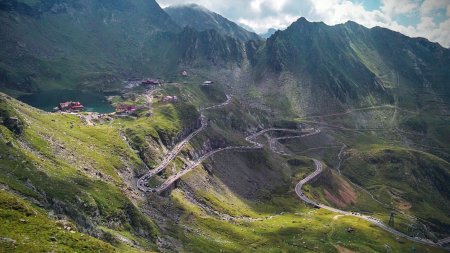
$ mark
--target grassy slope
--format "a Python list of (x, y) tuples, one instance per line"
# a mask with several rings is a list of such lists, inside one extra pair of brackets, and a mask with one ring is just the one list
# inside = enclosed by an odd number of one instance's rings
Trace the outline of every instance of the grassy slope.
[(121, 84), (119, 79), (125, 72), (127, 76), (149, 74), (155, 74), (154, 65), (147, 60), (141, 58), (141, 51), (151, 51), (151, 48), (145, 48), (145, 41), (149, 40), (157, 32), (162, 30), (175, 32), (179, 29), (155, 1), (116, 1), (112, 2), (96, 1), (77, 3), (70, 1), (59, 3), (58, 11), (51, 9), (55, 2), (48, 0), (39, 0), (34, 4), (26, 3), (16, 11), (12, 11), (3, 6), (0, 12), (2, 42), (4, 46), (0, 52), (0, 80), (2, 80), (1, 90), (7, 92), (7, 88), (24, 91), (34, 91), (38, 89), (65, 88), (74, 88), (80, 86), (91, 89), (110, 90), (112, 85)]
[[(152, 222), (135, 207), (122, 190), (127, 183), (116, 173), (125, 167), (138, 171), (144, 166), (138, 156), (121, 141), (118, 132), (127, 128), (146, 138), (161, 138), (160, 126), (170, 137), (196, 117), (187, 117), (185, 121), (178, 113), (180, 108), (172, 105), (156, 104), (152, 117), (143, 116), (136, 120), (125, 119), (116, 121), (110, 125), (85, 126), (76, 116), (46, 114), (2, 96), (2, 105), (13, 115), (17, 115), (25, 124), (23, 134), (17, 135), (0, 125), (3, 141), (0, 146), (2, 151), (0, 177), (2, 184), (23, 195), (42, 203), (47, 208), (61, 210), (79, 227), (85, 229), (86, 221), (91, 221), (96, 235), (105, 240), (111, 239), (111, 235), (119, 234), (136, 242), (146, 249), (155, 249), (149, 242), (156, 231)], [(296, 251), (300, 249), (307, 251), (335, 251), (336, 245), (359, 251), (372, 252), (381, 251), (386, 243), (395, 251), (401, 252), (412, 248), (409, 242), (396, 243), (392, 236), (355, 219), (347, 218), (332, 219), (336, 215), (321, 211), (317, 211), (300, 205), (292, 190), (296, 180), (311, 171), (309, 159), (298, 156), (299, 162), (290, 162), (271, 155), (266, 150), (245, 154), (231, 155), (240, 166), (253, 167), (263, 175), (269, 171), (283, 174), (280, 187), (267, 192), (260, 192), (257, 198), (247, 199), (222, 183), (220, 178), (209, 179), (208, 173), (198, 168), (184, 177), (182, 181), (214, 183), (214, 187), (198, 188), (195, 193), (212, 208), (226, 214), (258, 218), (278, 215), (271, 219), (252, 222), (245, 221), (227, 222), (206, 214), (187, 200), (179, 190), (174, 191), (171, 197), (181, 211), (181, 226), (175, 225), (175, 230), (187, 251), (216, 251), (218, 247), (226, 251)], [(240, 110), (240, 106), (232, 104), (230, 108), (208, 112), (209, 117), (213, 118), (212, 125), (205, 136), (224, 136), (234, 133), (234, 137), (239, 143), (235, 129), (244, 130), (253, 125), (265, 121)], [(171, 85), (163, 92), (180, 95), (184, 103), (197, 105), (221, 103), (225, 97), (202, 90), (196, 85)], [(60, 144), (78, 160), (93, 164), (94, 169), (105, 176), (100, 178), (85, 171), (69, 160), (59, 148)], [(113, 246), (129, 250), (127, 246), (112, 240)], [(354, 227), (358, 232), (353, 234), (346, 232), (347, 227)], [(88, 219), (93, 213), (98, 213), (93, 220)], [(154, 157), (158, 158), (163, 154), (159, 150)], [(415, 245), (417, 249), (426, 250), (421, 246)], [(277, 164), (286, 164), (280, 169)], [(192, 145), (202, 143), (195, 140)], [(113, 225), (110, 221), (120, 221)]]
[(449, 200), (450, 190), (447, 182), (450, 180), (449, 163), (432, 155), (412, 150), (392, 147), (385, 147), (375, 146), (368, 150), (359, 152), (351, 149), (349, 158), (345, 162), (342, 169), (343, 173), (356, 183), (370, 190), (378, 199), (396, 209), (418, 217), (428, 225), (433, 224), (431, 226), (433, 230), (444, 234), (448, 234), (450, 219), (448, 215), (450, 212)]
[[(212, 165), (213, 170), (209, 173), (200, 166), (182, 178), (184, 186), (172, 192), (171, 197), (181, 210), (182, 218), (180, 222), (184, 228), (177, 230), (186, 250), (197, 252), (215, 252), (219, 249), (225, 252), (298, 252), (335, 252), (337, 245), (360, 252), (379, 252), (384, 250), (385, 245), (389, 245), (393, 252), (405, 252), (414, 248), (422, 251), (431, 250), (418, 245), (414, 245), (407, 241), (396, 242), (391, 235), (381, 231), (368, 224), (357, 219), (337, 217), (332, 213), (310, 209), (301, 204), (293, 192), (295, 183), (312, 171), (312, 162), (307, 158), (281, 159), (266, 150), (243, 153), (229, 152), (216, 156), (206, 163), (206, 167)], [(245, 122), (251, 125), (256, 122), (245, 111), (237, 110), (232, 104), (226, 108), (208, 113), (214, 123), (227, 131), (246, 128)], [(258, 179), (261, 171), (272, 185), (279, 184), (276, 189), (261, 189)], [(238, 220), (224, 220), (210, 213), (210, 209), (222, 214), (238, 217)], [(189, 200), (192, 196), (205, 205), (207, 209), (194, 204)], [(239, 117), (244, 122), (233, 121), (233, 117), (239, 113), (244, 114)], [(358, 232), (349, 233), (345, 230), (350, 226)], [(280, 175), (272, 178), (266, 169)], [(249, 221), (248, 217), (264, 219), (261, 221)], [(241, 192), (247, 192), (254, 197), (247, 197)], [(222, 178), (223, 173), (232, 179)], [(237, 184), (247, 190), (239, 190)], [(439, 252), (438, 248), (430, 251)], [(279, 182), (278, 177), (285, 178)]]
[[(2, 94), (0, 100), (2, 121), (12, 117), (18, 117), (20, 122), (20, 133), (15, 133), (3, 125), (0, 125), (1, 140), (0, 145), (0, 183), (12, 191), (17, 192), (46, 208), (55, 210), (57, 214), (64, 214), (83, 231), (96, 236), (122, 249), (130, 248), (116, 239), (122, 236), (138, 244), (144, 249), (155, 249), (154, 241), (158, 230), (149, 217), (143, 214), (128, 197), (134, 194), (129, 185), (134, 183), (123, 177), (129, 173), (133, 176), (144, 171), (144, 166), (138, 155), (122, 140), (119, 132), (124, 132), (135, 138), (130, 141), (133, 146), (140, 137), (144, 140), (150, 136), (156, 141), (150, 144), (158, 151), (150, 158), (153, 163), (164, 154), (158, 148), (159, 144), (173, 138), (182, 129), (198, 118), (195, 108), (187, 103), (200, 104), (213, 104), (224, 101), (224, 94), (213, 90), (203, 91), (196, 85), (172, 85), (162, 93), (180, 96), (181, 102), (174, 105), (159, 103), (154, 104), (152, 117), (147, 117), (144, 112), (137, 120), (121, 119), (111, 123), (88, 126), (76, 115), (49, 114), (35, 109)], [(196, 101), (190, 101), (179, 95), (183, 92), (192, 94)]]
[[(71, 232), (64, 228), (64, 224), (48, 218), (46, 213), (41, 209), (34, 207), (19, 197), (2, 190), (0, 192), (0, 221), (2, 225), (0, 228), (0, 252), (39, 252), (43, 251), (66, 252), (114, 252), (114, 248), (110, 245), (106, 243), (76, 231)], [(73, 230), (73, 224), (70, 223), (65, 225)]]
[(108, 227), (120, 233), (126, 234), (130, 240), (138, 242), (142, 247), (150, 249), (154, 247), (153, 243), (158, 230), (150, 219), (142, 214), (127, 196), (123, 190), (127, 185), (120, 173), (129, 170), (133, 175), (133, 169), (137, 170), (143, 166), (138, 157), (126, 145), (119, 137), (118, 130), (108, 126), (87, 127), (76, 116), (43, 113), (8, 98), (2, 95), (2, 105), (7, 106), (13, 115), (17, 115), (26, 125), (21, 135), (15, 135), (4, 126), (0, 126), (0, 131), (3, 138), (0, 145), (2, 155), (0, 159), (0, 182), (11, 189), (36, 200), (40, 205), (54, 210), (58, 213), (63, 214), (74, 220), (78, 227), (87, 232), (108, 240), (109, 236), (101, 227)]
[[(352, 181), (340, 177), (336, 172), (327, 171), (311, 190), (320, 201), (349, 210), (355, 210), (377, 216), (387, 223), (391, 210), (397, 213), (396, 228), (406, 233), (423, 236), (433, 239), (448, 236), (448, 205), (441, 203), (448, 203), (449, 194), (444, 182), (448, 179), (448, 142), (447, 133), (448, 118), (437, 113), (437, 108), (433, 105), (428, 105), (416, 110), (409, 110), (384, 107), (380, 108), (369, 108), (336, 115), (317, 117), (304, 118), (303, 122), (322, 127), (330, 135), (336, 139), (334, 143), (338, 145), (347, 144), (347, 150), (343, 155), (343, 161), (341, 169), (344, 176)], [(332, 169), (338, 165), (337, 153), (340, 148), (336, 148), (331, 158), (326, 153), (322, 158)], [(304, 144), (292, 142), (288, 142), (287, 146), (292, 150), (300, 152), (304, 149)], [(373, 194), (378, 203), (366, 192), (350, 182), (358, 184)], [(317, 139), (317, 146), (332, 145)], [(423, 228), (421, 223), (426, 225), (432, 233)], [(417, 217), (418, 221), (411, 219), (410, 215)], [(343, 205), (344, 199), (349, 201)]]
[[(230, 191), (226, 186), (215, 183), (216, 179), (207, 179), (217, 186), (213, 188), (196, 188), (196, 194), (214, 210), (237, 217), (263, 218), (263, 220), (253, 221), (242, 219), (228, 221), (207, 214), (205, 210), (195, 205), (179, 190), (173, 191), (171, 197), (183, 211), (181, 222), (185, 228), (179, 232), (187, 250), (198, 252), (217, 252), (218, 247), (224, 252), (321, 252), (336, 252), (335, 247), (339, 245), (352, 250), (362, 252), (379, 252), (384, 250), (385, 245), (389, 245), (393, 252), (405, 252), (414, 248), (425, 252), (425, 247), (402, 240), (398, 242), (390, 235), (378, 229), (367, 223), (354, 218), (343, 217), (324, 211), (312, 209), (302, 204), (297, 198), (292, 190), (298, 178), (304, 176), (313, 169), (308, 168), (309, 163), (307, 159), (304, 164), (295, 168), (296, 177), (292, 178), (292, 182), (277, 193), (272, 193), (268, 199), (260, 199), (255, 202), (246, 200)], [(209, 178), (206, 173), (196, 170), (184, 179), (189, 184)], [(350, 227), (357, 232), (349, 233), (345, 230)], [(430, 251), (439, 252), (438, 248)]]

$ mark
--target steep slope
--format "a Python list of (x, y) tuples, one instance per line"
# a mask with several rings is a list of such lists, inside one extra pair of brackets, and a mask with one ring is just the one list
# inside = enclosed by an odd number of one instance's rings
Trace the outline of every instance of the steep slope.
[[(32, 203), (50, 213), (49, 217), (55, 220), (66, 220), (72, 222), (78, 231), (98, 238), (108, 243), (129, 247), (134, 245), (144, 249), (155, 249), (155, 241), (158, 231), (152, 220), (140, 212), (134, 203), (133, 192), (126, 190), (126, 185), (131, 183), (126, 179), (145, 168), (139, 158), (120, 137), (119, 132), (106, 126), (88, 127), (79, 117), (72, 115), (51, 115), (25, 105), (3, 94), (0, 94), (0, 117), (1, 121), (0, 130), (1, 139), (0, 144), (0, 184), (1, 188)], [(19, 230), (13, 230), (12, 238), (22, 240), (26, 233)], [(5, 124), (13, 118), (17, 119), (15, 124)], [(35, 223), (43, 222), (40, 217)], [(53, 230), (50, 225), (44, 229)], [(43, 236), (48, 232), (43, 231)]]
[[(249, 63), (255, 57), (257, 49), (261, 42), (250, 41), (246, 42), (242, 42), (231, 37), (222, 35), (217, 30), (208, 30), (200, 32), (186, 26), (181, 32), (177, 33), (166, 32), (160, 33), (146, 42), (145, 47), (149, 50), (145, 50), (141, 55), (145, 59), (144, 64), (149, 65), (158, 70), (161, 75), (165, 76), (170, 80), (181, 80), (180, 72), (187, 69), (190, 74), (195, 76), (218, 81), (221, 79), (222, 83), (235, 82), (240, 82), (240, 71), (251, 67)], [(163, 59), (158, 61), (154, 59)]]
[(212, 12), (205, 8), (201, 6), (194, 4), (190, 4), (186, 5), (180, 5), (170, 6), (164, 9), (170, 16), (179, 26), (184, 27), (189, 26), (199, 31), (212, 30), (217, 30), (220, 34), (229, 36), (244, 42), (250, 40), (260, 40), (260, 38), (257, 34), (248, 31), (231, 21), (216, 13)]
[[(432, 100), (443, 108), (448, 107), (450, 75), (445, 69), (450, 65), (450, 50), (420, 38), (410, 38), (395, 32), (378, 27), (369, 29), (352, 22), (334, 26), (329, 26), (323, 23), (311, 23), (302, 17), (285, 30), (276, 32), (259, 51), (258, 60), (254, 75), (261, 90), (267, 94), (282, 93), (297, 113), (306, 114), (335, 111), (353, 107), (370, 106), (375, 104), (398, 103), (413, 108), (418, 107), (419, 101)], [(411, 95), (419, 97), (412, 101)]]
[[(450, 226), (450, 218), (448, 214), (450, 211), (449, 199), (450, 195), (450, 188), (447, 182), (450, 180), (450, 163), (429, 154), (407, 149), (375, 146), (367, 150), (361, 151), (349, 150), (341, 172), (354, 182), (371, 191), (379, 200), (390, 205), (392, 209), (416, 216), (419, 220), (425, 223), (432, 230), (447, 236)], [(421, 231), (421, 233), (429, 233), (426, 229), (425, 232)]]
[[(29, 252), (48, 251), (50, 250), (62, 252), (66, 251), (69, 252), (114, 252), (114, 248), (110, 245), (97, 239), (85, 235), (79, 232), (71, 222), (64, 220), (55, 221), (47, 217), (47, 213), (43, 210), (33, 206), (14, 194), (9, 193), (2, 189), (0, 192), (0, 220), (2, 224), (0, 231), (2, 237), (0, 241), (0, 249), (4, 252)], [(29, 243), (30, 239), (34, 243)]]
[(10, 89), (26, 91), (35, 91), (39, 89), (57, 88), (94, 87), (98, 89), (108, 89), (109, 85), (119, 83), (118, 77), (148, 74), (152, 73), (152, 66), (142, 64), (142, 53), (146, 41), (160, 31), (179, 31), (178, 27), (154, 0), (141, 0), (135, 1), (123, 0), (110, 2), (101, 0), (89, 1), (58, 1), (50, 0), (28, 1), (7, 0), (0, 2), (0, 42), (2, 46), (0, 50), (0, 86), (2, 90)]
[[(172, 252), (216, 252), (219, 247), (228, 252), (297, 251), (301, 249), (312, 251), (335, 251), (335, 246), (365, 252), (379, 252), (388, 244), (394, 251), (404, 252), (412, 247), (425, 251), (444, 252), (437, 249), (397, 239), (389, 234), (355, 218), (345, 217), (336, 221), (335, 214), (302, 205), (292, 190), (298, 180), (312, 171), (312, 161), (304, 156), (285, 157), (279, 156), (268, 148), (238, 152), (229, 151), (213, 156), (184, 176), (173, 185), (179, 189), (169, 190), (165, 197), (152, 193), (141, 193), (136, 187), (136, 179), (149, 168), (155, 168), (198, 119), (196, 108), (222, 103), (226, 99), (219, 86), (204, 87), (188, 78), (184, 84), (168, 84), (153, 92), (142, 94), (133, 92), (112, 98), (118, 103), (142, 103), (148, 96), (177, 95), (180, 100), (175, 104), (154, 101), (151, 114), (145, 107), (133, 117), (119, 117), (87, 124), (85, 114), (74, 115), (45, 113), (25, 105), (5, 95), (1, 95), (0, 184), (5, 193), (0, 194), (0, 215), (5, 211), (8, 226), (19, 225), (2, 233), (4, 247), (13, 247), (17, 242), (34, 249), (54, 249), (83, 251), (80, 247), (88, 246), (84, 251), (97, 250), (133, 251), (158, 250)], [(208, 127), (186, 145), (154, 183), (159, 184), (205, 153), (224, 145), (248, 145), (244, 137), (262, 127), (285, 126), (289, 123), (273, 122), (264, 112), (246, 109), (238, 100), (232, 99), (231, 103), (222, 108), (203, 112), (208, 119)], [(42, 230), (32, 235), (42, 246), (36, 245), (22, 238), (40, 226)], [(347, 233), (349, 227), (356, 229), (358, 233)], [(102, 242), (79, 233), (85, 233), (102, 240)], [(60, 226), (72, 228), (63, 228), (68, 232), (58, 232)], [(38, 216), (26, 216), (35, 210)], [(265, 143), (262, 135), (258, 141)], [(39, 213), (50, 213), (48, 217)]]
[(48, 0), (34, 3), (11, 1), (7, 0), (0, 8), (0, 17), (3, 25), (0, 29), (1, 41), (3, 46), (0, 50), (0, 89), (14, 95), (19, 91), (34, 92), (44, 89), (78, 89), (106, 91), (116, 91), (120, 86), (122, 80), (138, 77), (158, 77), (175, 80), (180, 78), (179, 74), (183, 69), (205, 72), (221, 70), (228, 72), (245, 64), (248, 58), (253, 56), (259, 44), (253, 41), (243, 42), (214, 30), (198, 31), (191, 28), (180, 29), (154, 1), (136, 1), (124, 0), (112, 3), (99, 1), (61, 3)]

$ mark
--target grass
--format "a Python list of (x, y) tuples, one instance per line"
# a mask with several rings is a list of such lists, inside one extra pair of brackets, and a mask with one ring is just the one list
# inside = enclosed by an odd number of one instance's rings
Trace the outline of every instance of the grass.
[[(448, 162), (429, 154), (418, 151), (403, 148), (374, 145), (370, 149), (358, 152), (353, 149), (349, 158), (343, 163), (342, 172), (353, 181), (371, 191), (376, 197), (396, 210), (400, 208), (402, 203), (410, 203), (411, 207), (405, 210), (406, 214), (410, 214), (419, 218), (439, 234), (443, 232), (445, 234), (450, 222), (447, 214), (450, 210), (448, 205), (444, 204), (448, 202), (449, 189), (447, 182), (449, 179), (449, 166)], [(399, 223), (397, 228), (405, 231), (408, 223)], [(388, 211), (385, 211), (382, 217), (386, 219)], [(426, 200), (422, 196), (427, 196)]]
[[(384, 245), (388, 245), (393, 252), (409, 252), (413, 247), (421, 251), (427, 249), (420, 245), (415, 245), (403, 240), (397, 241), (391, 235), (355, 218), (349, 217), (338, 218), (335, 214), (320, 210), (305, 208), (297, 201), (298, 205), (295, 212), (282, 214), (266, 220), (249, 222), (244, 220), (226, 221), (206, 215), (182, 196), (179, 192), (175, 191), (172, 196), (186, 211), (181, 223), (190, 228), (183, 231), (183, 240), (186, 250), (198, 252), (215, 252), (219, 249), (224, 252), (336, 252), (335, 246), (339, 245), (360, 252), (380, 252), (384, 250)], [(349, 226), (356, 231), (352, 233), (347, 232)], [(432, 252), (442, 252), (437, 249), (433, 249)]]
[(0, 252), (41, 252), (50, 250), (54, 252), (115, 252), (115, 249), (110, 245), (104, 242), (76, 231), (70, 232), (66, 230), (55, 221), (48, 218), (45, 212), (32, 206), (20, 198), (3, 190), (0, 190), (0, 221), (2, 225), (0, 228)]
[[(133, 240), (141, 240), (145, 238), (149, 243), (145, 244), (148, 249), (154, 248), (154, 239), (158, 231), (152, 220), (142, 214), (124, 193), (125, 183), (118, 172), (128, 166), (137, 168), (143, 166), (138, 156), (123, 142), (114, 126), (101, 125), (93, 127), (84, 126), (80, 119), (72, 115), (49, 114), (38, 111), (13, 100), (7, 102), (14, 110), (26, 124), (24, 131), (19, 136), (0, 124), (0, 132), (3, 139), (0, 143), (1, 156), (0, 161), (0, 183), (6, 185), (13, 190), (32, 198), (47, 208), (60, 210), (57, 212), (66, 215), (71, 219), (77, 221), (79, 226), (92, 233), (98, 230), (97, 226), (105, 226), (124, 231), (133, 236)], [(87, 171), (80, 165), (89, 167)], [(111, 220), (115, 225), (111, 227)]]
[[(162, 233), (148, 216), (130, 200), (126, 193), (127, 182), (119, 173), (125, 169), (133, 171), (136, 176), (144, 171), (143, 161), (151, 167), (156, 165), (165, 152), (160, 143), (169, 144), (174, 137), (199, 117), (196, 108), (217, 104), (224, 101), (224, 94), (219, 90), (205, 90), (197, 84), (170, 84), (164, 87), (162, 94), (179, 96), (181, 101), (176, 104), (155, 103), (151, 117), (140, 113), (137, 118), (118, 118), (111, 124), (87, 126), (76, 116), (43, 113), (13, 100), (4, 99), (8, 113), (18, 115), (25, 124), (23, 133), (14, 133), (4, 126), (0, 126), (0, 130), (3, 140), (0, 144), (0, 183), (21, 194), (42, 203), (51, 202), (46, 206), (49, 210), (62, 205), (64, 213), (79, 226), (92, 221), (91, 232), (100, 233), (107, 246), (117, 251), (132, 251), (128, 245), (116, 239), (123, 237), (140, 245), (145, 250), (154, 250), (156, 236)], [(253, 189), (254, 185), (243, 182), (249, 191), (254, 191), (253, 197), (247, 197), (214, 175), (214, 170), (210, 174), (200, 166), (183, 177), (182, 181), (191, 186), (194, 182), (193, 194), (205, 204), (220, 213), (238, 217), (230, 221), (223, 220), (214, 215), (207, 214), (202, 208), (191, 203), (180, 190), (174, 190), (169, 199), (178, 207), (168, 212), (180, 213), (179, 223), (170, 228), (172, 235), (181, 241), (185, 250), (189, 252), (216, 252), (219, 248), (226, 252), (296, 252), (300, 250), (307, 252), (336, 252), (336, 245), (360, 252), (383, 252), (385, 243), (395, 252), (410, 251), (414, 244), (406, 241), (398, 242), (390, 235), (366, 223), (351, 217), (338, 217), (334, 214), (321, 210), (310, 209), (299, 201), (293, 190), (295, 183), (313, 170), (313, 164), (309, 158), (301, 156), (286, 158), (274, 154), (267, 149), (243, 153), (227, 152), (209, 159), (206, 163), (227, 164), (230, 171), (239, 169), (246, 170), (240, 173), (254, 173), (265, 180), (270, 187), (261, 189)], [(258, 125), (271, 126), (265, 115), (258, 111), (246, 110), (235, 100), (225, 108), (204, 112), (211, 121), (209, 127), (192, 141), (182, 152), (182, 156), (189, 157), (189, 152), (200, 148), (207, 139), (226, 140), (227, 144), (247, 144), (243, 140), (248, 130)], [(425, 154), (389, 146), (389, 150), (401, 154), (384, 157), (379, 162), (388, 161), (400, 157), (410, 160), (414, 157), (423, 156), (424, 161), (415, 160), (417, 164), (423, 162), (429, 167), (445, 167), (448, 163)], [(384, 154), (387, 141), (377, 141), (378, 134), (352, 132), (347, 134), (357, 141), (370, 140), (380, 145), (369, 147), (360, 144), (357, 151), (369, 154)], [(373, 210), (376, 216), (384, 219), (383, 212), (370, 202), (370, 197), (358, 191), (361, 204), (356, 208)], [(379, 196), (389, 190), (390, 186), (378, 187), (381, 182), (370, 181), (373, 168), (368, 167), (370, 185), (363, 185)], [(283, 127), (294, 127), (297, 122), (281, 117), (272, 125)], [(363, 168), (368, 161), (359, 162), (359, 154), (348, 168)], [(429, 218), (436, 206), (423, 205), (422, 210)], [(93, 175), (83, 169), (84, 165), (91, 165), (95, 172), (101, 172), (104, 176)], [(351, 126), (351, 119), (335, 117), (335, 121)], [(138, 151), (137, 155), (121, 138), (120, 132), (124, 133), (132, 147)], [(403, 227), (409, 221), (400, 215), (396, 226)], [(178, 169), (182, 166), (182, 160), (178, 158), (171, 163)], [(415, 244), (416, 249), (424, 251), (430, 249)], [(346, 232), (348, 227), (355, 229), (355, 233)], [(347, 136), (343, 134), (337, 137), (343, 139)], [(263, 219), (252, 221), (248, 218)], [(306, 187), (313, 193), (311, 186)], [(95, 220), (91, 217), (94, 212)]]
[[(12, 189), (41, 203), (48, 208), (62, 207), (62, 212), (70, 218), (79, 222), (80, 227), (90, 223), (88, 230), (92, 232), (101, 230), (106, 231), (104, 240), (110, 242), (111, 237), (107, 234), (119, 233), (149, 249), (154, 249), (154, 239), (158, 231), (152, 220), (141, 212), (128, 198), (124, 193), (125, 183), (118, 173), (129, 166), (137, 174), (144, 166), (140, 158), (122, 139), (118, 132), (125, 130), (132, 144), (140, 144), (153, 148), (158, 146), (161, 141), (166, 143), (199, 116), (195, 108), (183, 100), (176, 104), (155, 104), (151, 117), (141, 116), (136, 119), (119, 119), (110, 124), (91, 126), (86, 126), (82, 120), (74, 115), (44, 113), (1, 94), (1, 120), (16, 116), (24, 124), (23, 131), (15, 133), (0, 124), (0, 132), (3, 140), (0, 144), (1, 155), (0, 160), (0, 182)], [(169, 87), (166, 94), (177, 91), (181, 98), (182, 93), (175, 84), (175, 91)], [(181, 87), (199, 93), (204, 92), (193, 86)], [(113, 243), (115, 247), (124, 248), (123, 243)], [(158, 150), (151, 160), (161, 155)], [(114, 227), (110, 225), (113, 220)]]

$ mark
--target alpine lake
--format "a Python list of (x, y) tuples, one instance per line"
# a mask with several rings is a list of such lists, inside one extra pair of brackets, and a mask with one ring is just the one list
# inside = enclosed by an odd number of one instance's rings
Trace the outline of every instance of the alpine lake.
[(103, 93), (95, 92), (88, 92), (73, 90), (48, 90), (42, 92), (23, 95), (18, 97), (18, 101), (19, 100), (32, 106), (48, 112), (52, 112), (53, 108), (57, 107), (59, 103), (68, 101), (79, 102), (84, 105), (85, 111), (89, 112), (108, 113), (115, 111), (112, 106), (107, 100)]

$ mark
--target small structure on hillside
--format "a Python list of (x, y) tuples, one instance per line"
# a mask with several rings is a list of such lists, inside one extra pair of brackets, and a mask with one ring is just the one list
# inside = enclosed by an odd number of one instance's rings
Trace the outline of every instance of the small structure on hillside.
[(115, 113), (118, 115), (126, 115), (133, 114), (137, 109), (137, 107), (135, 105), (119, 104), (115, 107)]
[(162, 101), (168, 103), (174, 103), (178, 102), (178, 97), (176, 96), (167, 96), (163, 97)]
[(212, 84), (214, 84), (214, 82), (209, 80), (208, 80), (204, 82), (203, 85), (204, 86), (208, 86)]
[(184, 77), (188, 77), (188, 73), (185, 69), (184, 71), (182, 71), (181, 75)]
[(75, 102), (69, 101), (70, 102), (65, 102), (59, 103), (58, 107), (55, 108), (55, 111), (72, 112), (79, 112), (84, 110), (84, 106), (79, 102)]

